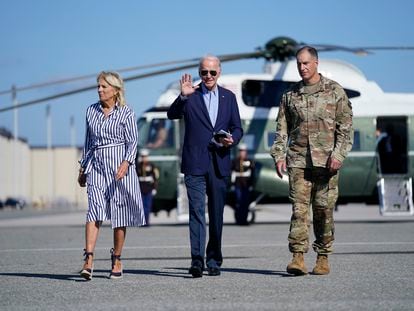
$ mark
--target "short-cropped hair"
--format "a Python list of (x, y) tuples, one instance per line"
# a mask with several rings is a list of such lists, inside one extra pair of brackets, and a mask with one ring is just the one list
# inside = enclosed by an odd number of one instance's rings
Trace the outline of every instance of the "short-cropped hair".
[(313, 46), (308, 46), (306, 45), (297, 50), (295, 55), (296, 59), (297, 57), (301, 52), (306, 50), (310, 55), (317, 59), (318, 59), (318, 53), (316, 49), (317, 48), (311, 47)]

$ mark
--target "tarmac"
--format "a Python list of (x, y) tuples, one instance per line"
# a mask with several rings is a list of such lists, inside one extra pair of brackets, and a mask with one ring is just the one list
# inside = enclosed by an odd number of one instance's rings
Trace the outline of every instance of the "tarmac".
[[(85, 223), (86, 209), (70, 206), (56, 208), (44, 209), (27, 208), (19, 211), (11, 210), (5, 210), (0, 213), (0, 227), (27, 226), (44, 226), (77, 225)], [(381, 216), (378, 205), (368, 205), (360, 203), (349, 203), (351, 204), (340, 205), (334, 215), (335, 222), (365, 222), (414, 221), (414, 215), (394, 216)], [(291, 215), (291, 204), (265, 204), (263, 205), (258, 205), (256, 209), (255, 223), (289, 223)], [(175, 208), (169, 214), (164, 211), (160, 211), (157, 215), (151, 215), (151, 225), (165, 225), (182, 224), (183, 222), (178, 220)], [(224, 224), (234, 224), (234, 212), (232, 208), (226, 206), (224, 212)]]
[[(223, 234), (223, 251), (224, 259), (221, 276), (211, 277), (205, 273), (202, 278), (194, 279), (187, 273), (190, 263), (188, 225), (178, 222), (174, 210), (169, 216), (163, 212), (152, 218), (152, 225), (147, 228), (129, 228), (122, 258), (124, 278), (116, 281), (108, 279), (110, 268), (109, 250), (112, 244), (112, 231), (107, 224), (101, 230), (95, 252), (93, 280), (85, 281), (79, 275), (83, 253), (85, 211), (71, 207), (42, 210), (29, 209), (0, 211), (0, 310), (226, 310), (414, 310), (414, 216), (381, 216), (378, 206), (359, 204), (340, 205), (336, 216), (334, 252), (329, 258), (332, 272), (327, 276), (308, 275), (301, 277), (293, 277), (286, 273), (286, 266), (291, 257), (287, 247), (287, 238), (291, 208), (289, 204), (274, 205), (260, 205), (256, 215), (256, 223), (247, 227), (234, 225), (233, 210), (226, 207)], [(315, 261), (315, 254), (311, 248), (305, 257), (307, 267), (311, 271)]]

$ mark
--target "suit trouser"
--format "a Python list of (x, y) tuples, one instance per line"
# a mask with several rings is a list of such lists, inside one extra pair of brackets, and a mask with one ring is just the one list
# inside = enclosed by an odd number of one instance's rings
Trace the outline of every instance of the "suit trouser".
[(227, 181), (226, 177), (221, 177), (215, 168), (213, 157), (210, 157), (210, 163), (208, 171), (205, 175), (185, 175), (185, 181), (189, 204), (189, 225), (192, 263), (198, 261), (204, 265), (204, 258), (206, 235), (206, 224), (205, 213), (206, 193), (208, 198), (209, 232), (209, 239), (206, 252), (206, 263), (208, 267), (217, 266), (221, 266), (223, 259), (221, 250), (223, 219), (223, 213), (227, 187), (226, 183)]
[(290, 228), (290, 232), (288, 237), (289, 243), (289, 250), (292, 252), (300, 252), (304, 253), (308, 252), (309, 244), (309, 228), (310, 224), (309, 217), (309, 213), (310, 205), (312, 205), (313, 219), (313, 228), (315, 239), (313, 246), (314, 251), (320, 254), (329, 254), (333, 252), (334, 230), (333, 212), (338, 196), (338, 173), (334, 174), (330, 173), (328, 169), (317, 167), (311, 168), (288, 168), (289, 182), (289, 198), (292, 203), (292, 214)]

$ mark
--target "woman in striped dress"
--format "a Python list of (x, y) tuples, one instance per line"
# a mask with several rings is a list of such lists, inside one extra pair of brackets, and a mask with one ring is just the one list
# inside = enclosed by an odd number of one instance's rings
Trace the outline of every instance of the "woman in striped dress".
[(112, 267), (110, 278), (122, 278), (122, 265), (120, 259), (126, 235), (126, 227), (145, 225), (145, 220), (138, 178), (135, 168), (135, 162), (138, 136), (135, 115), (131, 108), (125, 104), (123, 82), (121, 77), (116, 72), (102, 72), (97, 76), (99, 101), (87, 108), (86, 117), (86, 135), (78, 181), (83, 188), (87, 185), (88, 203), (88, 210), (86, 218), (85, 242), (85, 261), (80, 275), (89, 281), (92, 277), (94, 251), (100, 227), (103, 221), (110, 220), (113, 230), (114, 247), (111, 251)]

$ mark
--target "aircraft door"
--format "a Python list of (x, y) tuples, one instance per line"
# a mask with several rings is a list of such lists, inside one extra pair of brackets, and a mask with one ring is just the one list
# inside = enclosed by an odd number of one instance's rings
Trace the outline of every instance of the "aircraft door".
[(407, 174), (408, 170), (408, 120), (406, 116), (397, 117), (391, 116), (393, 117), (378, 117), (376, 125), (376, 149), (378, 173), (381, 175), (398, 174)]
[(412, 198), (412, 180), (410, 176), (407, 176), (408, 170), (408, 142), (407, 117), (381, 117), (377, 118), (376, 136), (377, 134), (376, 149), (379, 178), (378, 186), (380, 214), (385, 216), (392, 215), (412, 215), (414, 212)]

